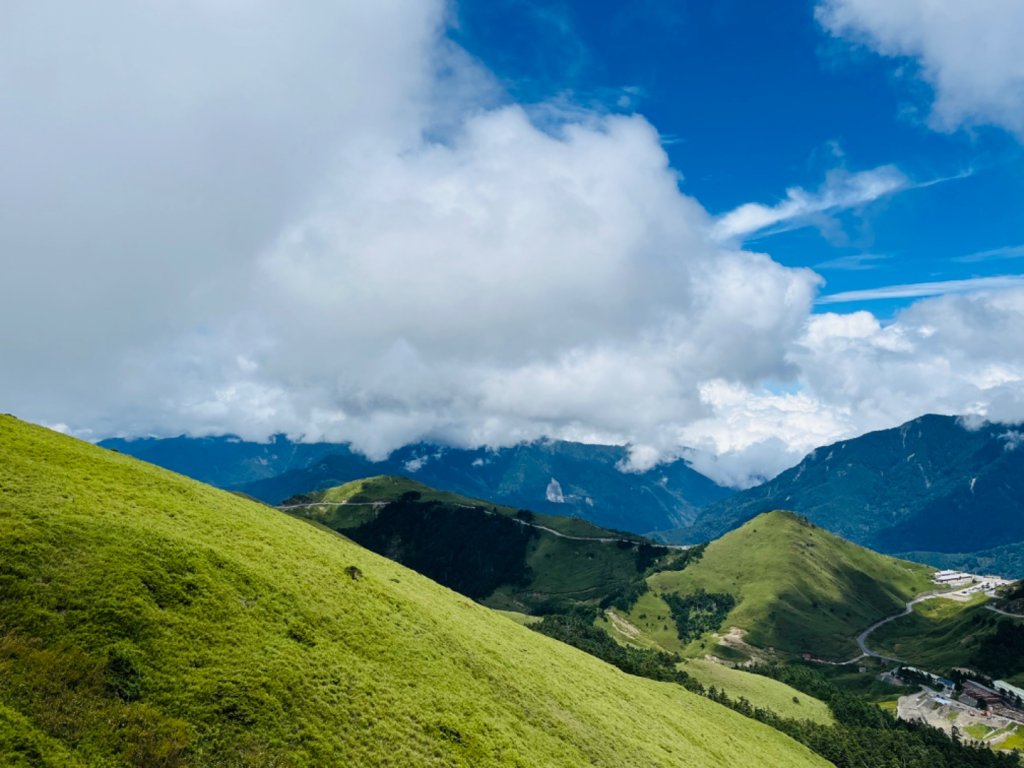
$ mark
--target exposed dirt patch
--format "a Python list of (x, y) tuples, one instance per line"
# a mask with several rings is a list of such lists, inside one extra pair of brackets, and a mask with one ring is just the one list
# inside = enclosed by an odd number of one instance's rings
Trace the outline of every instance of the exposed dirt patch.
[[(732, 649), (748, 657), (751, 662), (766, 662), (772, 660), (772, 655), (770, 651), (752, 646), (745, 641), (746, 630), (738, 627), (730, 627), (726, 633), (722, 634), (717, 633), (713, 634), (719, 644)], [(707, 658), (729, 666), (738, 666), (733, 662), (725, 660), (709, 654)]]
[(641, 630), (612, 609), (607, 609), (606, 615), (613, 625), (616, 630), (625, 636), (635, 640), (641, 636)]

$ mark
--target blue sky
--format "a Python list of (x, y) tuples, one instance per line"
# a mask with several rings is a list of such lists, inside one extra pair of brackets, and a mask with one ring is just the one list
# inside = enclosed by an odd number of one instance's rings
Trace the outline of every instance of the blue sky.
[[(750, 2), (533, 2), (529, 0), (462, 0), (452, 36), (499, 77), (513, 99), (528, 103), (564, 98), (610, 110), (642, 113), (660, 132), (684, 192), (698, 198), (712, 214), (722, 214), (747, 202), (777, 203), (791, 186), (816, 191), (837, 168), (854, 173), (892, 164), (906, 175), (909, 188), (783, 233), (746, 238), (747, 247), (767, 251), (782, 264), (815, 268), (827, 281), (822, 293), (829, 294), (903, 284), (930, 283), (1024, 273), (1024, 150), (1014, 136), (993, 125), (939, 133), (926, 125), (933, 90), (915, 76), (916, 64), (908, 57), (885, 57), (831, 36), (815, 19), (813, 2), (754, 3)], [(886, 317), (911, 299), (843, 302), (843, 310), (865, 308)]]
[(758, 2), (463, 0), (141, 3), (136, 0), (8, 0), (0, 11), (0, 266), (0, 409), (80, 436), (210, 434), (344, 441), (376, 458), (413, 441), (492, 447), (545, 437), (629, 445), (632, 469), (682, 455), (720, 482), (745, 486), (791, 465), (817, 446), (936, 412), (1016, 424), (1024, 418), (1024, 4), (1017, 0), (825, 0)]

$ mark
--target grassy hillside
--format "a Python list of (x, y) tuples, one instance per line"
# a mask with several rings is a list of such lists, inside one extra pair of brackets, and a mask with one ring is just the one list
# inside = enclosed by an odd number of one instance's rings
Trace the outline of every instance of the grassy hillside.
[(649, 565), (673, 553), (669, 549), (650, 545), (634, 535), (606, 531), (582, 520), (540, 515), (440, 491), (405, 478), (385, 476), (361, 480), (287, 500), (284, 509), (343, 533), (357, 542), (489, 606), (529, 612), (565, 608), (580, 602), (596, 603), (626, 593), (641, 583)]
[(565, 766), (824, 765), (820, 759), (784, 736), (673, 685), (633, 678), (557, 642), (551, 641), (344, 539), (254, 503), (8, 417), (0, 417), (0, 764), (43, 766)]
[(766, 708), (783, 717), (810, 721), (826, 725), (834, 724), (834, 719), (827, 705), (818, 699), (771, 678), (747, 672), (704, 659), (690, 659), (680, 667), (688, 674), (707, 687), (713, 686), (724, 691), (733, 699), (745, 698), (755, 706)]
[[(846, 541), (791, 513), (777, 511), (760, 515), (741, 527), (710, 543), (701, 559), (681, 571), (664, 571), (648, 578), (652, 590), (639, 601), (630, 614), (631, 621), (666, 647), (673, 647), (673, 628), (666, 594), (689, 594), (699, 589), (733, 595), (737, 601), (722, 625), (746, 630), (745, 640), (752, 645), (793, 653), (807, 652), (829, 658), (848, 658), (856, 653), (855, 636), (876, 620), (898, 611), (910, 597), (929, 588), (931, 568), (883, 556)], [(701, 653), (713, 650), (706, 644), (696, 643), (688, 650)]]

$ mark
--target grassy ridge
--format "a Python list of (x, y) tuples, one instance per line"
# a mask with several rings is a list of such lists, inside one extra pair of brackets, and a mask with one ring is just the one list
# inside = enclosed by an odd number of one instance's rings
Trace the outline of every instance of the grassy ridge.
[(759, 516), (709, 544), (702, 558), (682, 571), (664, 571), (648, 578), (652, 593), (636, 603), (629, 620), (654, 637), (663, 638), (668, 647), (673, 647), (665, 619), (669, 608), (658, 595), (674, 592), (688, 595), (698, 589), (735, 595), (737, 603), (722, 626), (746, 629), (749, 644), (791, 653), (807, 652), (826, 657), (848, 657), (856, 653), (855, 635), (874, 621), (899, 610), (910, 597), (929, 588), (931, 568), (881, 555), (846, 541), (788, 512), (770, 512)]
[[(365, 478), (318, 491), (300, 494), (285, 501), (284, 505), (308, 503), (366, 504), (392, 502), (407, 493), (418, 493), (422, 502), (434, 501), (453, 506), (482, 508), (506, 517), (515, 517), (521, 512), (515, 508), (434, 488), (406, 477), (381, 475)], [(620, 537), (627, 540), (642, 541), (642, 537), (629, 533), (602, 528), (581, 518), (538, 514), (530, 512), (531, 521), (567, 535), (585, 537)], [(325, 508), (306, 510), (303, 514), (317, 519), (332, 528), (351, 527), (360, 519), (358, 509)], [(364, 514), (372, 516), (372, 509)]]
[(642, 582), (647, 561), (637, 555), (640, 538), (626, 533), (621, 541), (596, 541), (565, 538), (538, 526), (542, 526), (572, 537), (617, 538), (620, 534), (597, 527), (583, 520), (540, 515), (440, 491), (403, 477), (379, 476), (289, 499), (286, 505), (308, 504), (288, 511), (342, 532), (374, 551), (386, 555), (491, 607), (528, 612), (602, 601)]
[(342, 538), (242, 499), (8, 417), (0, 417), (0, 764), (44, 766), (498, 766), (811, 766), (825, 763), (783, 735), (668, 684), (633, 678), (583, 654), (532, 632)]

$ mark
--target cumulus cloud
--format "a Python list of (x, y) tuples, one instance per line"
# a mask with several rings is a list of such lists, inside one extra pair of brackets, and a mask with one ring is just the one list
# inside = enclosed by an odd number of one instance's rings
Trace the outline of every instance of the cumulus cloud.
[(282, 430), (296, 438), (346, 440), (375, 459), (414, 440), (496, 447), (543, 436), (632, 444), (630, 470), (684, 453), (715, 478), (739, 485), (772, 474), (822, 442), (932, 410), (1011, 415), (1024, 413), (1017, 342), (993, 343), (1022, 327), (1019, 291), (929, 298), (884, 326), (868, 313), (810, 315), (821, 278), (734, 245), (745, 234), (862, 204), (910, 183), (894, 167), (830, 177), (820, 190), (715, 219), (681, 188), (655, 128), (640, 115), (620, 116), (555, 103), (529, 108), (509, 102), (486, 71), (444, 37), (445, 4), (410, 0), (370, 4), (186, 3), (159, 6), (114, 0), (54, 8), (19, 0), (4, 6), (0, 38), (0, 143), (9, 151), (0, 183), (0, 245), (5, 271), (0, 286), (0, 400), (6, 410), (80, 434), (234, 433), (257, 439)]
[(295, 401), (328, 402), (344, 416), (325, 436), (346, 437), (373, 454), (423, 436), (465, 444), (496, 444), (548, 435), (620, 440), (670, 421), (683, 422), (703, 412), (698, 383), (711, 376), (751, 382), (766, 376), (786, 376), (785, 345), (799, 334), (819, 279), (809, 271), (785, 269), (764, 255), (721, 248), (706, 238), (709, 217), (695, 201), (682, 195), (653, 128), (640, 117), (593, 116), (546, 131), (537, 127), (522, 108), (510, 106), (474, 115), (444, 143), (425, 143), (412, 152), (355, 155), (309, 215), (290, 228), (258, 261), (252, 282), (262, 323), (269, 325), (268, 348), (252, 353), (264, 378), (287, 382), (288, 411), (305, 411)]
[(814, 193), (795, 186), (787, 190), (785, 199), (773, 205), (747, 203), (719, 217), (713, 227), (713, 236), (720, 241), (741, 240), (760, 233), (779, 232), (814, 223), (815, 217), (865, 205), (880, 198), (908, 188), (912, 182), (897, 168), (887, 164), (870, 170), (852, 173), (841, 169), (831, 171), (822, 186)]
[(699, 382), (718, 377), (741, 382), (792, 375), (783, 355), (806, 319), (819, 278), (809, 271), (786, 269), (767, 256), (719, 246), (707, 237), (712, 221), (698, 202), (682, 194), (655, 129), (640, 116), (614, 116), (551, 103), (532, 111), (501, 101), (487, 73), (445, 39), (443, 4), (397, 1), (369, 7), (323, 3), (292, 10), (270, 3), (181, 4), (161, 9), (109, 1), (96, 13), (69, 3), (62, 17), (25, 2), (7, 8), (1, 43), (5, 97), (0, 140), (19, 149), (0, 193), (8, 201), (5, 253), (16, 254), (17, 272), (3, 286), (3, 359), (22, 375), (4, 380), (3, 398), (19, 413), (111, 432), (233, 431), (252, 438), (274, 431), (351, 441), (376, 457), (404, 442), (426, 438), (469, 444), (502, 444), (543, 435), (620, 440), (703, 414)]
[(1016, 0), (974, 0), (968, 3), (957, 0), (823, 0), (816, 9), (817, 20), (832, 34), (863, 44), (886, 56), (914, 58), (919, 63), (921, 76), (932, 86), (935, 95), (931, 118), (933, 127), (944, 130), (985, 123), (999, 125), (1024, 138), (1024, 60), (1019, 49), (1021, 35), (1024, 30), (1024, 5)]
[(845, 403), (854, 424), (895, 424), (928, 410), (946, 414), (973, 413), (998, 421), (1019, 421), (1024, 415), (1024, 340), (1019, 332), (1024, 322), (1024, 288), (945, 296), (919, 301), (901, 312), (891, 324), (882, 325), (866, 311), (845, 315), (824, 314), (813, 317), (804, 340), (792, 356), (809, 390), (834, 402)]
[(1017, 423), (1024, 420), (1024, 340), (1018, 330), (1024, 326), (1024, 288), (927, 298), (900, 312), (892, 322), (883, 324), (871, 312), (824, 313), (811, 316), (802, 337), (787, 356), (800, 374), (785, 392), (764, 387), (711, 382), (702, 389), (710, 414), (680, 430), (679, 441), (693, 448), (684, 453), (698, 469), (721, 482), (742, 487), (752, 485), (794, 464), (814, 447), (899, 424), (928, 412), (971, 415), (978, 421)]

